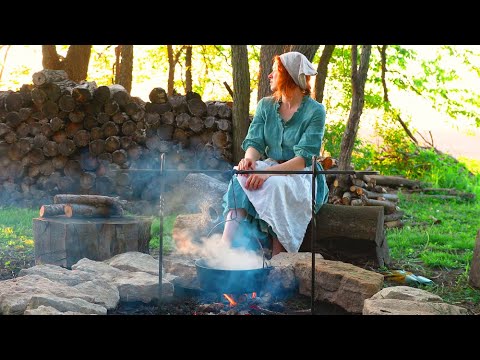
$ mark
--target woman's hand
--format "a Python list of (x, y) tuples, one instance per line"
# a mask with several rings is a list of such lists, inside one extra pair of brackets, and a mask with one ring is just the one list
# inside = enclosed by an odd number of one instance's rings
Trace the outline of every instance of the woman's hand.
[(246, 189), (251, 190), (256, 190), (260, 188), (263, 184), (271, 175), (269, 174), (250, 174), (250, 175), (246, 181), (245, 185)]
[[(238, 170), (255, 170), (256, 164), (256, 162), (252, 159), (248, 158), (244, 158), (242, 159), (241, 159), (238, 165)], [(239, 174), (242, 176), (246, 176), (249, 174)]]

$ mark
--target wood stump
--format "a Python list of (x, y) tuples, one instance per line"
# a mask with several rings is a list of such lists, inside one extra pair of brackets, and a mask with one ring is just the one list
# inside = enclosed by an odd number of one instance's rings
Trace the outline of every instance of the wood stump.
[[(390, 261), (388, 245), (385, 237), (384, 226), (384, 206), (361, 206), (361, 207), (324, 204), (316, 215), (316, 229), (315, 252), (323, 255), (325, 259), (342, 261), (358, 265), (364, 265), (368, 263), (378, 266), (388, 265)], [(306, 252), (311, 252), (311, 239), (312, 223), (310, 223), (299, 251)]]
[(33, 226), (35, 246), (35, 264), (51, 264), (69, 268), (81, 259), (85, 257), (92, 260), (99, 261), (108, 259), (118, 254), (130, 251), (137, 251), (149, 254), (149, 243), (151, 236), (151, 218), (137, 217), (102, 218), (68, 218), (64, 216), (48, 218), (33, 218)]

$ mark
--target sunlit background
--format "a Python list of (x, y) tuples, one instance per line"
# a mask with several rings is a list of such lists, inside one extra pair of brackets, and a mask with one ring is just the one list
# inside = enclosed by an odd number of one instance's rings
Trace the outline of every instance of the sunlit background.
[[(456, 157), (465, 157), (480, 160), (480, 130), (474, 126), (474, 119), (463, 119), (452, 124), (448, 116), (433, 109), (426, 100), (412, 93), (402, 92), (391, 86), (389, 95), (391, 102), (402, 111), (402, 117), (409, 121), (413, 127), (429, 138), (431, 132), (435, 147)], [(158, 45), (135, 45), (134, 52), (133, 79), (131, 95), (139, 97), (146, 101), (151, 90), (155, 87), (167, 88), (168, 71), (166, 58), (167, 54), (160, 51)], [(42, 56), (41, 45), (12, 45), (6, 55), (5, 46), (0, 53), (0, 65), (4, 64), (0, 80), (0, 91), (9, 90), (17, 90), (24, 84), (31, 84), (33, 73), (42, 69)], [(232, 83), (231, 66), (227, 57), (217, 56), (214, 69), (207, 69), (197, 66), (193, 73), (193, 86), (202, 86), (202, 100), (232, 100), (222, 82)], [(111, 84), (113, 76), (114, 46), (93, 45), (87, 81), (96, 81), (98, 86)], [(442, 65), (447, 69), (454, 68), (460, 75), (459, 82), (465, 87), (480, 94), (480, 78), (469, 73), (462, 72), (462, 68), (454, 61)], [(360, 124), (359, 136), (377, 142), (372, 136), (372, 126), (378, 114), (374, 112), (364, 111)], [(437, 45), (414, 45), (405, 47), (416, 50), (421, 58), (429, 59), (436, 56)], [(176, 89), (182, 89), (182, 73), (184, 69), (177, 65), (175, 76), (176, 80), (175, 85)], [(424, 70), (416, 63), (411, 63), (407, 69), (412, 75)], [(253, 114), (256, 104), (257, 94), (255, 88), (251, 94), (250, 109)], [(56, 46), (59, 54), (66, 55), (67, 46)], [(249, 68), (253, 79), (258, 72), (258, 68)], [(467, 46), (478, 53), (480, 49), (479, 45)], [(228, 46), (222, 46), (217, 51), (228, 53)], [(163, 57), (164, 61), (154, 61)]]

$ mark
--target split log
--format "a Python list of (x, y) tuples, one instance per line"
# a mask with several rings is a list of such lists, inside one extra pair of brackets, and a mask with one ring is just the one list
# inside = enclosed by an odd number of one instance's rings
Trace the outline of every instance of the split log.
[(151, 103), (158, 104), (163, 104), (167, 102), (168, 102), (168, 98), (166, 92), (163, 88), (159, 87), (155, 87), (157, 88), (152, 89), (150, 93), (149, 94), (149, 99)]
[(127, 162), (128, 158), (127, 152), (123, 149), (121, 149), (114, 151), (112, 154), (112, 161), (117, 164), (120, 165), (124, 164)]
[(78, 103), (86, 103), (92, 100), (94, 95), (95, 90), (97, 86), (95, 82), (86, 82), (86, 81), (81, 84), (73, 88), (72, 91), (71, 95), (77, 104)]
[(84, 129), (90, 130), (93, 128), (98, 126), (99, 124), (95, 116), (88, 114), (90, 115), (86, 115), (84, 119), (83, 124)]
[(93, 188), (95, 184), (96, 174), (91, 172), (83, 172), (80, 176), (80, 181), (79, 181), (81, 189), (85, 189), (84, 190)]
[(129, 94), (125, 88), (122, 85), (118, 84), (114, 84), (109, 86), (110, 91), (111, 95), (111, 99), (115, 101), (119, 106), (120, 108), (124, 109), (124, 108), (127, 104), (127, 103), (131, 102), (131, 98)]
[(84, 147), (90, 144), (90, 133), (86, 130), (79, 130), (74, 134), (73, 139), (74, 144), (78, 147)]
[(149, 254), (149, 244), (151, 237), (151, 218), (85, 218), (79, 218), (54, 217), (50, 218), (39, 218), (33, 219), (33, 227), (35, 247), (35, 264), (51, 264), (69, 268), (81, 259), (86, 258), (97, 261), (103, 261), (123, 252), (137, 251)]
[(220, 118), (231, 119), (232, 115), (232, 110), (230, 106), (227, 103), (223, 102), (217, 102), (218, 111), (218, 115)]
[(371, 175), (363, 175), (363, 180), (367, 182), (367, 183), (374, 180), (377, 185), (392, 187), (406, 187), (416, 189), (421, 187), (421, 181), (410, 180), (403, 177), (397, 176), (393, 176)]
[(55, 117), (51, 119), (49, 123), (50, 125), (51, 130), (54, 132), (56, 132), (64, 128), (65, 123), (62, 119), (58, 117)]
[(106, 101), (104, 105), (104, 111), (107, 115), (111, 116), (118, 112), (120, 109), (119, 105), (115, 100), (111, 99), (110, 99)]
[(32, 81), (36, 86), (40, 86), (49, 83), (58, 82), (69, 79), (67, 74), (66, 71), (62, 70), (56, 70), (44, 69), (42, 70), (34, 73), (32, 77)]
[(50, 119), (54, 118), (58, 114), (59, 110), (58, 104), (50, 100), (48, 100), (42, 104), (42, 111), (47, 118)]
[(65, 215), (65, 213), (64, 208), (66, 204), (52, 204), (50, 205), (45, 205), (41, 206), (39, 213), (40, 218), (41, 217), (50, 217), (60, 215)]
[(106, 206), (95, 206), (83, 204), (66, 204), (64, 209), (64, 213), (67, 218), (71, 218), (73, 217), (77, 218), (82, 217), (100, 217), (107, 218), (113, 216), (122, 216), (115, 213), (113, 208)]
[(90, 205), (94, 207), (106, 206), (110, 207), (114, 209), (115, 213), (121, 216), (123, 215), (123, 209), (122, 205), (126, 202), (113, 197), (98, 195), (85, 195), (63, 194), (58, 194), (54, 196), (54, 203), (57, 204), (61, 203), (68, 204), (77, 204)]
[[(373, 263), (379, 266), (389, 265), (390, 261), (388, 245), (385, 237), (384, 226), (384, 212), (383, 207), (377, 206), (361, 207), (345, 206), (341, 206), (329, 204), (324, 204), (315, 216), (316, 224), (316, 237), (314, 243), (314, 248), (315, 252), (320, 253), (327, 259), (332, 260), (338, 260), (355, 264), (360, 264)], [(311, 240), (312, 222), (308, 227), (299, 251), (303, 251), (312, 252)]]
[(194, 116), (201, 117), (207, 114), (207, 105), (199, 98), (195, 97), (187, 101), (187, 104), (189, 112)]
[(94, 90), (94, 94), (93, 96), (96, 101), (102, 104), (103, 104), (108, 100), (111, 98), (110, 88), (107, 86), (99, 86)]
[[(79, 161), (75, 160), (68, 160), (65, 165), (64, 170), (65, 175), (70, 177), (73, 179), (78, 179), (82, 173), (83, 172), (80, 164)], [(69, 201), (65, 201), (66, 204)]]
[(12, 129), (14, 129), (18, 127), (22, 121), (20, 117), (18, 112), (14, 111), (11, 111), (6, 115), (4, 120), (6, 125), (10, 127)]
[(187, 129), (189, 128), (189, 124), (191, 117), (191, 116), (186, 113), (182, 113), (178, 115), (177, 115), (175, 119), (176, 125), (178, 128), (183, 129)]
[(187, 103), (186, 96), (178, 94), (174, 95), (173, 95), (168, 98), (170, 105), (171, 103), (172, 108), (177, 114), (186, 112), (188, 111), (188, 107)]
[(405, 214), (404, 211), (396, 211), (395, 213), (389, 214), (384, 216), (384, 220), (385, 222), (398, 220), (402, 218), (404, 215)]
[(75, 152), (76, 148), (75, 143), (72, 141), (74, 140), (66, 139), (58, 145), (58, 152), (63, 155), (68, 157), (69, 156)]
[(161, 124), (169, 125), (173, 125), (175, 122), (175, 115), (174, 113), (169, 111), (161, 115)]
[(396, 210), (396, 205), (390, 201), (386, 200), (378, 200), (370, 199), (365, 196), (362, 196), (362, 201), (364, 205), (369, 206), (382, 206), (384, 209), (384, 214), (391, 214), (395, 212)]

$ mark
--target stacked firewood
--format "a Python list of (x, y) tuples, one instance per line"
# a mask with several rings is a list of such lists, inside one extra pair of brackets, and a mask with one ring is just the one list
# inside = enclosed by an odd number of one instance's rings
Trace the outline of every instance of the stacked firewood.
[(124, 215), (123, 206), (125, 202), (116, 197), (112, 197), (96, 195), (56, 194), (53, 199), (55, 203), (47, 205), (41, 205), (39, 213), (40, 218), (41, 217), (66, 216), (67, 218), (92, 217), (120, 217)]
[[(411, 180), (397, 176), (367, 175), (360, 173), (360, 175), (347, 175), (348, 185), (346, 188), (341, 186), (337, 175), (332, 174), (328, 174), (326, 178), (329, 189), (329, 198), (328, 203), (336, 205), (365, 206), (382, 206), (384, 209), (384, 226), (387, 228), (402, 227), (404, 213), (398, 205), (399, 201), (399, 197), (396, 193), (399, 188), (419, 189), (422, 184), (418, 181)], [(336, 167), (336, 160), (329, 158), (319, 160), (324, 169), (334, 170)], [(394, 191), (389, 191), (386, 189), (394, 189)]]
[[(23, 85), (19, 91), (0, 91), (0, 204), (17, 204), (22, 201), (25, 205), (49, 203), (52, 196), (58, 193), (66, 193), (88, 195), (117, 195), (130, 200), (140, 199), (157, 202), (159, 185), (158, 173), (129, 172), (130, 169), (158, 169), (160, 153), (166, 153), (167, 167), (176, 169), (201, 168), (208, 169), (229, 168), (231, 159), (231, 107), (225, 102), (203, 102), (198, 94), (191, 92), (185, 95), (176, 94), (169, 97), (161, 87), (154, 88), (149, 94), (149, 103), (130, 95), (121, 85), (97, 86), (95, 82), (76, 83), (68, 79), (66, 72), (59, 70), (42, 70), (32, 75), (33, 84)], [(178, 177), (170, 177), (167, 181), (171, 184), (178, 183)]]

